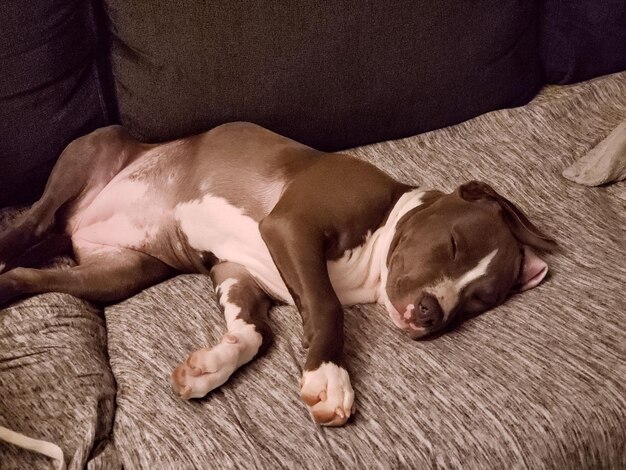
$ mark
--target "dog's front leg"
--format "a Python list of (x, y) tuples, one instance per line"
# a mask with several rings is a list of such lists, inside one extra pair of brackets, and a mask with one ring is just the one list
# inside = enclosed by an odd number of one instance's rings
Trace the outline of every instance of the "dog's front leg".
[(226, 319), (227, 331), (218, 345), (198, 349), (191, 353), (184, 362), (175, 368), (172, 374), (172, 383), (176, 392), (184, 399), (199, 398), (225, 383), (238, 368), (265, 352), (272, 340), (272, 334), (268, 319), (268, 312), (271, 303), (269, 298), (250, 274), (245, 267), (232, 262), (222, 262), (212, 268), (211, 275), (220, 305)]
[(342, 356), (343, 342), (343, 308), (332, 286), (328, 273), (324, 248), (324, 235), (307, 221), (289, 216), (282, 216), (277, 212), (265, 218), (260, 226), (262, 236), (302, 316), (304, 332), (304, 342), (308, 349), (308, 353), (301, 382), (301, 396), (307, 405), (314, 421), (322, 425), (335, 426), (343, 425), (354, 411), (354, 394), (347, 371), (343, 366)]

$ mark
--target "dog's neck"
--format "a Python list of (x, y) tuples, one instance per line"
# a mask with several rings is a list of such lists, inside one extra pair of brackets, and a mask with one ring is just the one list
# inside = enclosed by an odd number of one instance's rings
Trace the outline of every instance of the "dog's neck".
[(390, 212), (385, 222), (373, 232), (369, 232), (363, 244), (345, 252), (340, 259), (328, 262), (329, 275), (342, 304), (348, 305), (377, 302), (385, 305), (390, 304), (385, 291), (385, 287), (387, 279), (387, 259), (389, 251), (395, 232), (396, 225), (403, 215), (413, 208), (421, 204), (421, 197), (425, 190), (421, 189), (413, 189), (402, 195)]
[(387, 294), (386, 289), (388, 274), (388, 270), (387, 261), (390, 247), (396, 232), (396, 226), (400, 219), (408, 212), (423, 203), (423, 197), (428, 190), (418, 187), (402, 195), (392, 210), (385, 224), (381, 226), (377, 232), (380, 231), (376, 248), (373, 252), (376, 259), (376, 266), (379, 271), (380, 281), (378, 288), (376, 302), (385, 306), (395, 323), (396, 317), (400, 318), (400, 313), (396, 311)]

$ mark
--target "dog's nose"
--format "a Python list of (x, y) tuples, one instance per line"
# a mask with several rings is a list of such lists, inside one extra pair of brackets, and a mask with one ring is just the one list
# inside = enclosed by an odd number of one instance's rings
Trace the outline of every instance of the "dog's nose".
[(443, 317), (443, 311), (436, 297), (428, 293), (424, 293), (415, 304), (416, 306), (414, 313), (415, 319), (418, 325), (431, 328), (432, 327), (436, 327), (442, 323)]

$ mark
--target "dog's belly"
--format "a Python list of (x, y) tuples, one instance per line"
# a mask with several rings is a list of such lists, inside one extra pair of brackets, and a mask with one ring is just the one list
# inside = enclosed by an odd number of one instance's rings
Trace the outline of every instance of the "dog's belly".
[[(85, 207), (71, 217), (69, 227), (78, 260), (97, 254), (107, 254), (124, 249), (138, 250), (154, 257), (183, 272), (207, 272), (210, 260), (230, 261), (244, 265), (273, 294), (286, 301), (291, 300), (258, 230), (258, 222), (246, 213), (246, 209), (237, 207), (220, 195), (212, 194), (213, 178), (225, 178), (200, 166), (193, 166), (193, 173), (166, 154), (147, 156), (121, 172)], [(260, 196), (255, 199), (256, 217), (262, 217), (268, 213), (279, 198), (285, 183), (270, 181), (265, 184), (263, 213), (258, 213)], [(168, 171), (154, 171), (157, 163)], [(239, 194), (244, 201), (246, 194)]]
[(69, 232), (72, 237), (75, 250), (80, 262), (82, 257), (95, 253), (108, 252), (123, 248), (128, 248), (143, 251), (151, 243), (163, 236), (163, 227), (167, 225), (168, 208), (151, 193), (149, 185), (142, 182), (121, 179), (113, 181), (102, 190), (87, 207), (73, 215), (69, 222)]
[[(171, 153), (162, 152), (139, 160), (116, 176), (89, 204), (71, 217), (69, 227), (78, 259), (96, 254), (108, 255), (124, 249), (132, 249), (146, 253), (183, 272), (208, 272), (207, 261), (227, 261), (244, 265), (271, 297), (293, 305), (292, 299), (259, 232), (258, 222), (270, 212), (280, 197), (287, 182), (279, 180), (256, 181), (256, 185), (247, 187), (248, 194), (241, 191), (239, 201), (244, 207), (233, 204), (217, 189), (234, 174), (220, 174), (200, 165), (181, 167)], [(330, 277), (340, 301), (345, 305), (376, 301), (377, 280), (370, 276), (369, 251), (366, 244), (346, 252), (342, 258), (328, 263)], [(251, 212), (245, 202), (247, 197), (253, 200), (255, 210)], [(218, 178), (220, 184), (213, 184), (212, 178)], [(247, 175), (237, 174), (239, 181)]]

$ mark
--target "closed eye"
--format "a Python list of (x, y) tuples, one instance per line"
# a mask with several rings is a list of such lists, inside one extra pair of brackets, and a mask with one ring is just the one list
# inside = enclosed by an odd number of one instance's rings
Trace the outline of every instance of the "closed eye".
[(498, 304), (498, 296), (492, 293), (482, 293), (482, 292), (474, 296), (476, 299), (487, 308), (490, 308)]
[(456, 260), (457, 252), (458, 249), (456, 240), (454, 236), (452, 235), (450, 240), (451, 250), (453, 260)]

